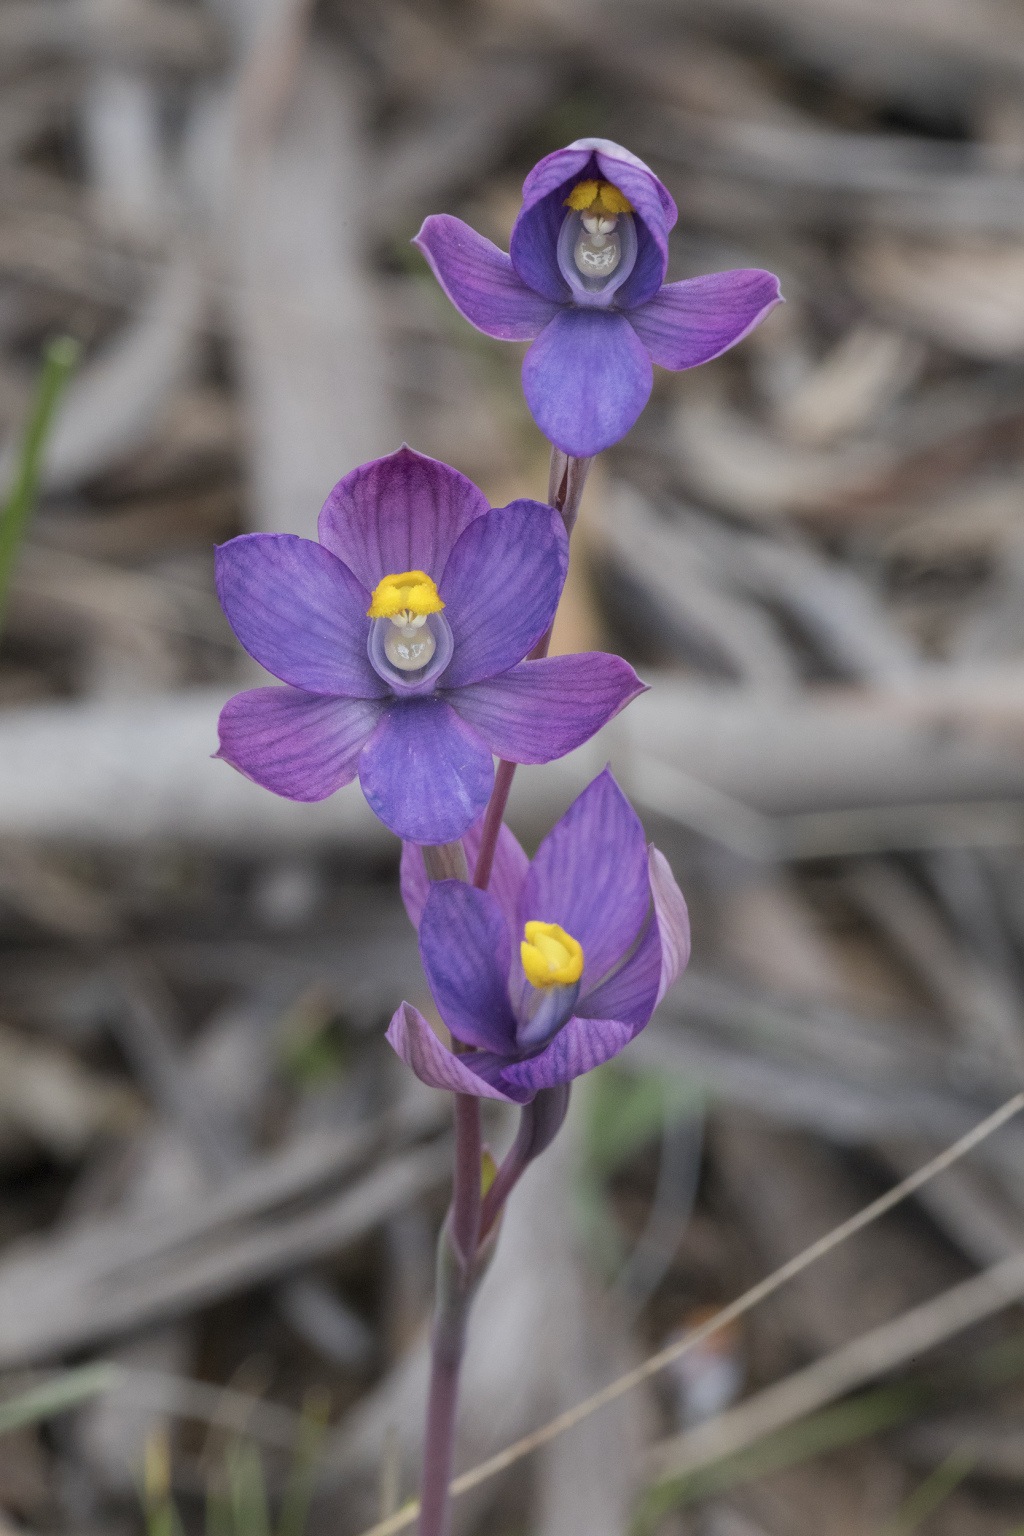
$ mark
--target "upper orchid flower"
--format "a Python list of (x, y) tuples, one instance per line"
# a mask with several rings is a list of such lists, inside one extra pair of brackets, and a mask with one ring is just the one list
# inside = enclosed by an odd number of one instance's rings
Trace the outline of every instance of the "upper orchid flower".
[(668, 234), (678, 215), (666, 188), (642, 161), (612, 141), (588, 137), (547, 156), (526, 176), (523, 205), (512, 231), (509, 256), (450, 214), (428, 216), (415, 240), (452, 303), (476, 328), (497, 339), (534, 341), (524, 360), (522, 378), (527, 403), (538, 426), (555, 446), (572, 457), (590, 457), (619, 440), (635, 422), (650, 395), (653, 381), (652, 361), (675, 371), (709, 361), (745, 337), (780, 299), (778, 279), (762, 269), (739, 269), (664, 285), (668, 256)]
[(290, 535), (254, 534), (235, 538), (216, 550), (216, 589), (237, 638), (254, 658), (290, 687), (254, 689), (231, 698), (220, 716), (220, 757), (265, 787), (294, 800), (317, 801), (359, 776), (368, 803), (384, 823), (405, 840), (435, 844), (455, 840), (477, 819), (491, 794), (494, 754), (517, 763), (546, 763), (577, 747), (644, 688), (630, 666), (618, 657), (596, 653), (523, 661), (552, 623), (567, 569), (567, 535), (555, 510), (527, 499), (493, 511), (472, 482), (444, 464), (405, 448), (353, 471), (334, 487), (319, 517), (319, 543)]
[[(419, 934), (420, 955), (434, 1000), (452, 1036), (471, 1050), (457, 1055), (443, 1046), (418, 1010), (404, 1002), (393, 1016), (386, 1038), (423, 1081), (435, 1087), (523, 1104), (542, 1089), (568, 1082), (617, 1054), (646, 1024), (664, 993), (690, 956), (686, 905), (662, 854), (646, 845), (642, 825), (607, 769), (578, 798), (541, 844), (531, 865), (509, 829), (502, 827), (489, 889), (485, 892), (453, 879), (428, 885), (420, 849), (405, 846), (402, 863), (402, 897)], [(480, 840), (479, 824), (463, 839), (471, 868)]]

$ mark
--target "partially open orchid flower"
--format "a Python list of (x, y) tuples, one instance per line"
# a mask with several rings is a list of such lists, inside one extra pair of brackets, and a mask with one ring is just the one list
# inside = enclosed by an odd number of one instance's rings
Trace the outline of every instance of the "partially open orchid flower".
[(266, 788), (297, 801), (321, 801), (357, 775), (370, 806), (391, 831), (417, 844), (449, 843), (461, 836), (483, 812), (493, 784), (492, 753), (516, 763), (547, 763), (581, 744), (644, 688), (627, 662), (600, 652), (524, 661), (552, 622), (567, 570), (567, 535), (554, 509), (525, 499), (494, 510), (470, 480), (439, 462), (404, 448), (353, 471), (334, 487), (319, 517), (319, 543), (289, 535), (255, 534), (236, 538), (217, 549), (217, 588), (224, 611), (246, 651), (289, 687), (256, 689), (231, 698), (220, 715), (220, 757)]
[(451, 302), (479, 331), (502, 340), (533, 340), (523, 364), (523, 389), (534, 420), (555, 447), (573, 457), (588, 458), (617, 442), (635, 422), (651, 393), (654, 362), (674, 371), (714, 359), (748, 334), (780, 299), (778, 280), (766, 270), (741, 269), (664, 284), (668, 257), (668, 233), (677, 219), (676, 205), (663, 185), (642, 161), (612, 141), (588, 137), (547, 156), (526, 176), (523, 205), (512, 232), (509, 256), (450, 214), (428, 216), (415, 240)]
[[(419, 848), (403, 850), (402, 891), (408, 912), (419, 931), (420, 953), (430, 990), (453, 1039), (472, 1049), (457, 1055), (443, 1046), (418, 1010), (404, 1002), (392, 1019), (386, 1038), (423, 1081), (435, 1087), (523, 1104), (541, 1089), (568, 1082), (616, 1055), (646, 1024), (665, 991), (686, 964), (690, 952), (686, 905), (663, 855), (645, 843), (642, 825), (607, 769), (578, 798), (541, 844), (531, 864), (510, 831), (503, 827), (487, 892), (454, 880), (428, 884)], [(464, 838), (470, 864), (480, 839), (477, 826)]]

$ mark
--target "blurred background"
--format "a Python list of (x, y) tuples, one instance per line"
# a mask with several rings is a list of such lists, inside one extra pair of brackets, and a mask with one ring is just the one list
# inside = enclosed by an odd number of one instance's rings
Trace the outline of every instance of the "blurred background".
[[(452, 211), (505, 247), (529, 166), (579, 135), (614, 137), (651, 163), (679, 203), (669, 278), (749, 265), (778, 271), (788, 302), (732, 354), (689, 374), (657, 373), (653, 399), (632, 434), (594, 465), (554, 649), (617, 649), (654, 685), (593, 743), (561, 764), (518, 772), (510, 816), (530, 847), (609, 759), (691, 901), (692, 969), (622, 1059), (577, 1086), (567, 1128), (510, 1202), (499, 1256), (480, 1298), (466, 1375), (460, 1468), (501, 1448), (689, 1328), (973, 1125), (1020, 1085), (1024, 1058), (1024, 12), (1014, 0), (700, 0), (621, 6), (557, 0), (2, 0), (0, 41), (0, 473), (9, 482), (47, 341), (67, 333), (84, 345), (49, 444), (41, 503), (15, 573), (0, 655), (0, 1529), (77, 1536), (209, 1530), (211, 1536), (353, 1536), (415, 1492), (435, 1235), (448, 1198), (448, 1106), (398, 1066), (381, 1034), (401, 996), (428, 1007), (413, 936), (397, 895), (397, 845), (351, 789), (316, 807), (278, 800), (211, 759), (219, 704), (256, 676), (221, 617), (212, 586), (212, 546), (247, 529), (312, 534), (323, 497), (343, 473), (405, 440), (470, 475), (495, 503), (546, 493), (547, 450), (519, 394), (520, 347), (482, 338), (450, 308), (409, 241), (427, 212)], [(1024, 1525), (1024, 1276), (997, 1267), (1024, 1247), (1024, 1128), (1012, 1126), (711, 1344), (458, 1503), (456, 1536), (1009, 1536)], [(515, 1127), (495, 1113), (486, 1133), (500, 1151)]]

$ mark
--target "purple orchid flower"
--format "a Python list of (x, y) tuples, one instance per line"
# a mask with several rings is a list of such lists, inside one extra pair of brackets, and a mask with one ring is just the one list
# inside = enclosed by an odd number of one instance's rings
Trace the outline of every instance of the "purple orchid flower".
[[(531, 1101), (539, 1090), (568, 1082), (615, 1056), (647, 1024), (655, 1007), (689, 958), (689, 926), (685, 902), (662, 854), (646, 844), (641, 823), (607, 768), (585, 789), (540, 845), (532, 865), (507, 827), (502, 827), (489, 889), (485, 892), (453, 879), (428, 885), (420, 849), (405, 845), (402, 863), (402, 895), (419, 935), (420, 954), (432, 995), (453, 1038), (472, 1049), (458, 1056), (444, 1047), (417, 1008), (403, 1002), (386, 1032), (391, 1045), (422, 1081), (437, 1088), (521, 1104)], [(479, 823), (463, 839), (471, 869), (480, 839)]]
[(547, 156), (526, 176), (523, 205), (512, 231), (509, 256), (453, 215), (428, 216), (415, 240), (451, 302), (474, 327), (497, 339), (534, 341), (523, 362), (522, 385), (533, 418), (548, 439), (565, 454), (585, 459), (616, 443), (637, 420), (653, 385), (652, 361), (673, 371), (689, 368), (717, 357), (748, 334), (781, 298), (777, 277), (760, 269), (741, 269), (665, 284), (669, 234), (678, 212), (666, 188), (642, 161), (612, 141), (587, 137)]
[(583, 743), (645, 687), (622, 658), (596, 653), (524, 661), (553, 620), (567, 569), (567, 535), (555, 510), (525, 499), (495, 510), (469, 480), (446, 465), (405, 448), (353, 471), (335, 486), (319, 515), (319, 543), (291, 535), (253, 534), (232, 539), (216, 551), (217, 592), (232, 628), (247, 652), (289, 687), (260, 688), (232, 697), (219, 716), (220, 756), (256, 782), (286, 798), (321, 801), (357, 775), (371, 808), (392, 831), (416, 844), (454, 841), (481, 815), (494, 783), (492, 753), (515, 763), (547, 763)]

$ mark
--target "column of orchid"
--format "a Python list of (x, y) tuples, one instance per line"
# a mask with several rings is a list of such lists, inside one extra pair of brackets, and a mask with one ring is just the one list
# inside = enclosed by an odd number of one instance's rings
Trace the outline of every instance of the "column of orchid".
[[(496, 510), (459, 471), (405, 448), (350, 473), (332, 490), (319, 517), (319, 543), (287, 535), (248, 535), (217, 549), (217, 584), (223, 607), (243, 647), (287, 686), (255, 689), (232, 698), (220, 717), (220, 756), (264, 787), (292, 799), (315, 802), (357, 778), (374, 813), (402, 840), (401, 886), (432, 996), (452, 1040), (449, 1050), (410, 1003), (399, 1006), (386, 1038), (422, 1081), (454, 1095), (456, 1143), (452, 1204), (441, 1237), (421, 1497), (420, 1536), (446, 1531), (460, 1363), (472, 1297), (496, 1243), (501, 1209), (522, 1172), (550, 1143), (565, 1117), (571, 1081), (617, 1054), (644, 1025), (689, 956), (686, 904), (661, 853), (647, 845), (639, 820), (608, 769), (589, 784), (529, 860), (502, 819), (516, 763), (550, 763), (586, 741), (645, 687), (622, 658), (598, 653), (549, 658), (547, 643), (567, 570), (569, 539), (590, 461), (633, 425), (652, 388), (652, 361), (676, 370), (710, 360), (742, 338), (780, 298), (774, 276), (755, 269), (664, 283), (675, 205), (652, 171), (622, 147), (595, 138), (548, 155), (528, 176), (508, 256), (450, 215), (428, 217), (416, 241), (455, 307), (477, 328), (500, 339), (533, 341), (522, 366), (525, 400), (553, 449), (548, 505), (524, 499)], [(480, 1101), (486, 1097), (521, 1107), (519, 1134), (499, 1169), (481, 1153)]]

